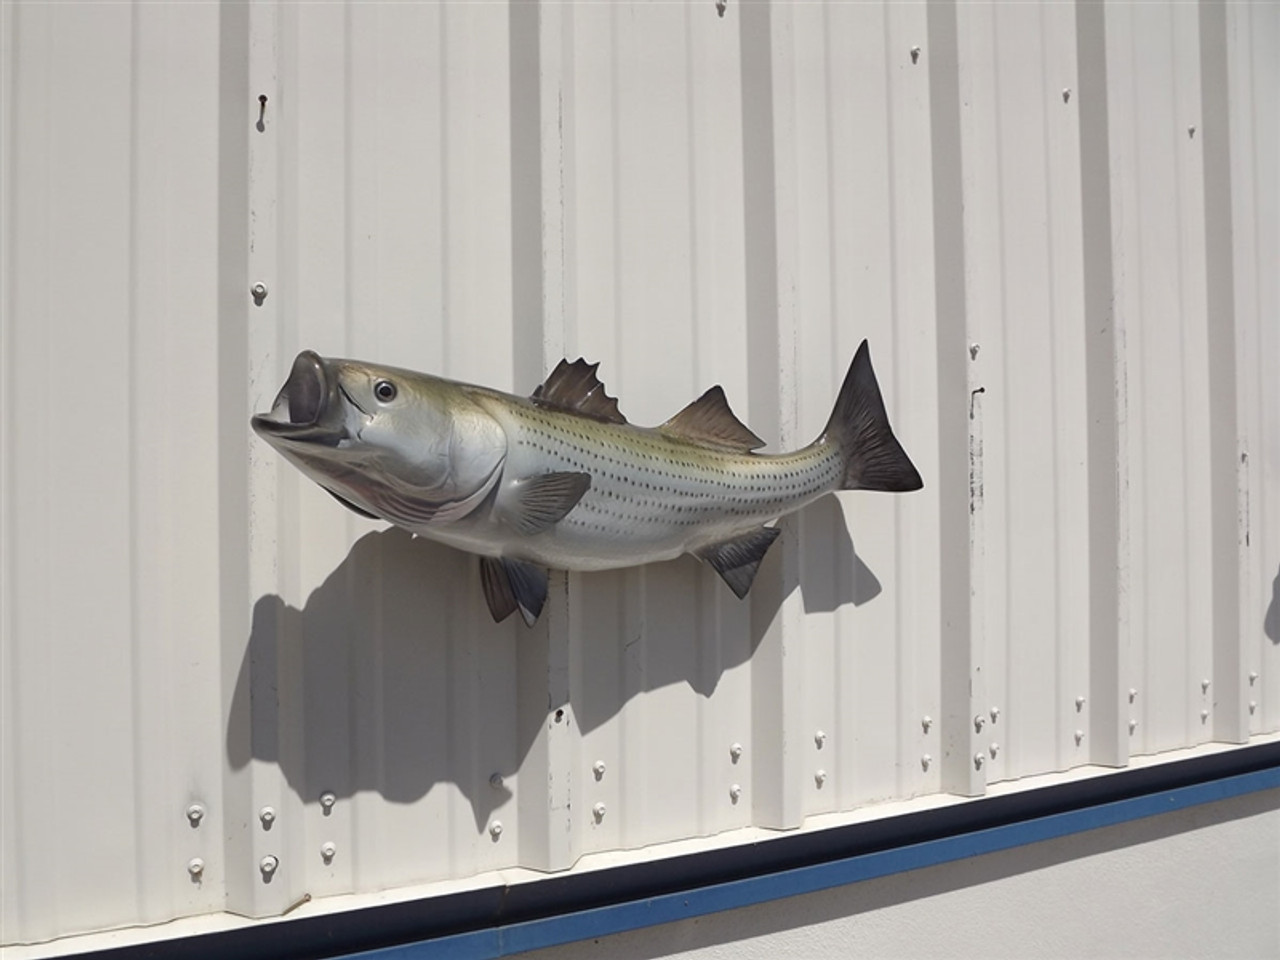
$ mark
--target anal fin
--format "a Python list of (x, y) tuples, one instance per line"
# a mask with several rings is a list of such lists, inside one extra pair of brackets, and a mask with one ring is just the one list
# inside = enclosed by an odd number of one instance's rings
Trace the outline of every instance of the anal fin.
[(717, 571), (739, 599), (744, 598), (749, 591), (763, 557), (781, 531), (773, 527), (761, 527), (731, 539), (703, 547), (694, 554), (709, 564)]
[(527, 626), (532, 627), (538, 618), (545, 603), (547, 594), (548, 574), (546, 570), (526, 562), (509, 558), (480, 557), (480, 564), (482, 585), (489, 608), (495, 622), (501, 622), (518, 609)]
[(500, 492), (497, 511), (502, 520), (523, 535), (532, 535), (542, 532), (561, 520), (574, 508), (591, 485), (591, 474), (577, 472), (553, 472), (517, 480)]

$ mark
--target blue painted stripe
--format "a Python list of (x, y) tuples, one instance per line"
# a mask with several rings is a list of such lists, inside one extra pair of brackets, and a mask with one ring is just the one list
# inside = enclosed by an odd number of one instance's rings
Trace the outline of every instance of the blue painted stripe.
[(1280, 769), (1275, 767), (891, 849), (675, 893), (446, 937), (347, 955), (352, 960), (489, 960), (518, 953), (677, 921), (808, 893), (1049, 840), (1280, 787)]

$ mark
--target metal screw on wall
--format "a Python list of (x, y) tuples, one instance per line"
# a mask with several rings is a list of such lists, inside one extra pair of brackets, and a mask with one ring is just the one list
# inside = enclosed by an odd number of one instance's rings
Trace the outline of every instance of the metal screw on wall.
[(268, 294), (268, 288), (263, 282), (258, 282), (251, 285), (250, 292), (254, 300), (256, 306), (261, 306)]

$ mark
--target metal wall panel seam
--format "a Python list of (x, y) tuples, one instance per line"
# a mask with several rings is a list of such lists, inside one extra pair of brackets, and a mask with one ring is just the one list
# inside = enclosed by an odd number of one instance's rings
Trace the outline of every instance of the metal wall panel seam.
[(973, 764), (978, 744), (971, 724), (978, 704), (987, 699), (973, 685), (979, 678), (973, 578), (978, 568), (973, 552), (975, 514), (981, 509), (980, 468), (974, 434), (974, 401), (983, 389), (971, 366), (964, 207), (965, 168), (962, 144), (957, 5), (951, 0), (930, 0), (927, 9), (927, 44), (922, 58), (929, 72), (930, 133), (933, 151), (932, 168), (935, 281), (936, 287), (939, 450), (940, 628), (941, 658), (940, 774), (942, 790), (968, 796), (980, 795), (985, 789), (984, 772)]
[(1105, 12), (1101, 5), (1080, 0), (1075, 4), (1081, 198), (1086, 369), (1085, 404), (1088, 428), (1089, 550), (1089, 681), (1090, 757), (1093, 762), (1113, 766), (1125, 766), (1129, 757), (1126, 668), (1120, 619), (1121, 538), (1125, 536), (1120, 520), (1119, 393), (1116, 360), (1119, 348), (1114, 302), (1111, 166)]
[(1202, 112), (1199, 124), (1188, 126), (1188, 138), (1200, 140), (1203, 155), (1207, 314), (1209, 329), (1209, 386), (1212, 577), (1211, 589), (1213, 608), (1212, 724), (1214, 740), (1241, 743), (1249, 737), (1245, 669), (1246, 636), (1241, 631), (1240, 591), (1243, 574), (1239, 516), (1242, 483), (1247, 467), (1241, 463), (1236, 368), (1238, 337), (1234, 293), (1233, 202), (1226, 10), (1224, 5), (1201, 4), (1199, 10), (1200, 70)]
[[(796, 326), (794, 265), (791, 261), (796, 229), (794, 160), (787, 156), (794, 116), (790, 9), (772, 3), (740, 8), (746, 252), (748, 280), (748, 361), (751, 385), (751, 408), (757, 431), (777, 438), (781, 449), (795, 436), (795, 348)], [(802, 818), (803, 784), (799, 648), (798, 527), (794, 519), (782, 520), (783, 536), (763, 562), (750, 598), (752, 631), (761, 638), (752, 657), (751, 740), (755, 759), (749, 797), (753, 823), (778, 827), (797, 826)]]
[[(223, 796), (227, 843), (225, 866), (228, 910), (257, 917), (283, 913), (306, 881), (303, 861), (290, 847), (302, 798), (291, 794), (278, 767), (254, 761), (260, 744), (269, 744), (273, 755), (297, 749), (286, 735), (295, 671), (285, 657), (286, 643), (255, 643), (253, 637), (286, 629), (279, 609), (268, 599), (278, 595), (288, 571), (280, 569), (280, 550), (288, 535), (282, 522), (297, 481), (284, 475), (278, 462), (250, 437), (245, 427), (233, 430), (243, 446), (234, 452), (247, 460), (247, 563), (246, 602), (253, 603), (253, 629), (234, 645), (247, 665), (250, 696), (232, 703), (228, 726), (251, 742), (228, 749), (231, 761)], [(242, 322), (247, 408), (257, 411), (269, 405), (288, 347), (281, 342), (281, 314), (288, 309), (289, 286), (281, 268), (281, 138), (293, 128), (285, 123), (296, 104), (286, 104), (281, 74), (281, 6), (267, 0), (247, 5), (247, 16), (241, 19), (225, 9), (224, 39), (231, 44), (243, 44), (248, 96), (237, 106), (246, 137), (236, 139), (247, 152), (245, 269), (250, 282), (233, 303), (231, 316)], [(238, 326), (224, 316), (228, 338)]]
[[(16, 430), (7, 415), (0, 417), (0, 754), (3, 758), (3, 769), (0, 773), (0, 846), (9, 854), (0, 858), (0, 930), (20, 930), (28, 908), (26, 874), (20, 863), (25, 857), (14, 854), (24, 848), (21, 812), (26, 804), (14, 773), (21, 768), (23, 747), (19, 734), (21, 693), (16, 687), (19, 663), (16, 576), (18, 550), (14, 528), (17, 515), (15, 490), (19, 484)], [(0, 410), (16, 410), (15, 363), (17, 338), (16, 319), (19, 301), (15, 283), (20, 268), (17, 238), (21, 223), (16, 204), (18, 190), (13, 181), (19, 156), (15, 128), (26, 116), (14, 91), (19, 89), (19, 18), (17, 4), (0, 5), (0, 71), (4, 72), (3, 93), (0, 97)]]

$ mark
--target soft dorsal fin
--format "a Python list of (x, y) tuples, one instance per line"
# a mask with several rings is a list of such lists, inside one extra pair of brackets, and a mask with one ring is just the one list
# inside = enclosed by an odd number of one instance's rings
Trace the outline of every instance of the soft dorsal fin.
[(762, 447), (766, 444), (738, 419), (731, 410), (721, 387), (717, 384), (661, 426), (663, 433), (733, 452), (748, 452)]
[(616, 398), (608, 396), (603, 385), (596, 376), (598, 363), (588, 364), (582, 357), (572, 363), (562, 359), (550, 375), (532, 394), (532, 399), (546, 405), (593, 417), (604, 421), (626, 424), (626, 420), (619, 410)]

